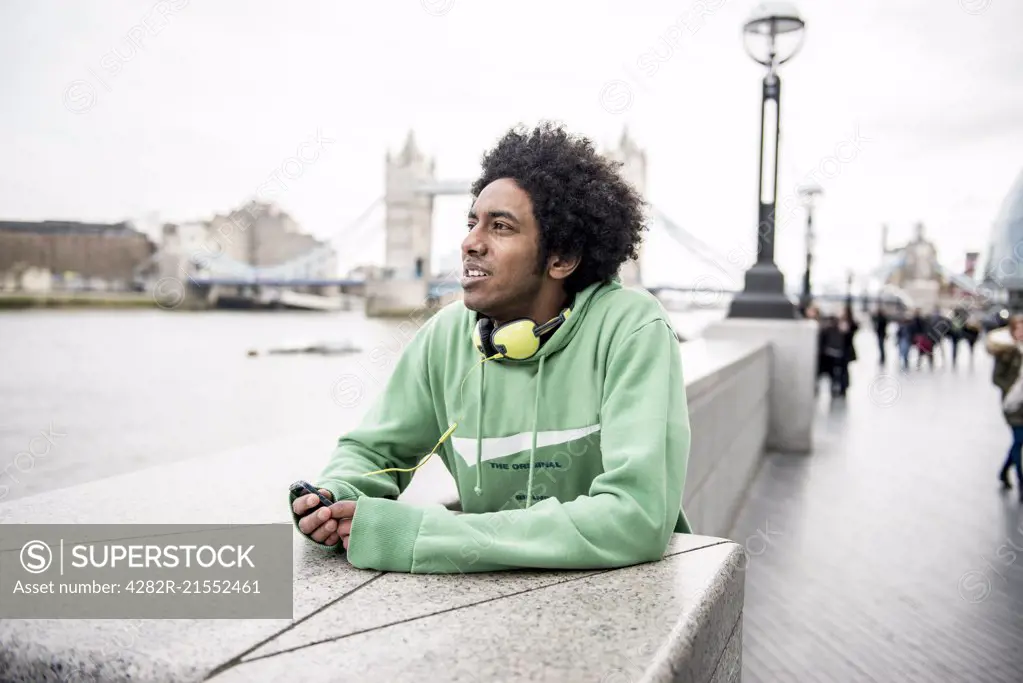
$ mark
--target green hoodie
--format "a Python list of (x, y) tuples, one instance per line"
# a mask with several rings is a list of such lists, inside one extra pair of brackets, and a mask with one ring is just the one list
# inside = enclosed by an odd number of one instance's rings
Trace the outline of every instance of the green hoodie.
[[(343, 436), (314, 486), (330, 490), (335, 500), (358, 499), (347, 555), (351, 564), (358, 568), (418, 573), (479, 572), (514, 568), (585, 569), (623, 566), (660, 559), (673, 532), (692, 533), (681, 506), (691, 435), (678, 341), (661, 304), (650, 293), (624, 288), (616, 281), (590, 286), (575, 296), (570, 316), (530, 360), (483, 360), (471, 339), (477, 316), (460, 301), (444, 307), (416, 333), (395, 367), (384, 391), (356, 429)], [(415, 473), (364, 474), (384, 468), (415, 468), (455, 421), (458, 426), (436, 452), (457, 482), (463, 513), (396, 500)]]

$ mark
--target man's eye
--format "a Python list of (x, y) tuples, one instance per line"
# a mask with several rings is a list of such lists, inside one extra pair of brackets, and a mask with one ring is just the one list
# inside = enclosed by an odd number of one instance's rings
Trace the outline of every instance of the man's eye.
[(494, 225), (495, 229), (509, 229), (511, 228), (507, 225), (499, 222)]

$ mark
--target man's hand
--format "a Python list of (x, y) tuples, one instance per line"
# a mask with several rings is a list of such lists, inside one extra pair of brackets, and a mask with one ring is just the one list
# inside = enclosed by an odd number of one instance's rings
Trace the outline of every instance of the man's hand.
[[(309, 510), (321, 504), (317, 496), (311, 494), (294, 499), (293, 512), (300, 517), (298, 524), (300, 531), (314, 540), (329, 547), (335, 546), (341, 540), (344, 549), (348, 549), (352, 523), (356, 507), (356, 501), (344, 501), (336, 502), (328, 508), (323, 506), (309, 514)], [(321, 487), (320, 492), (333, 501), (332, 494)]]

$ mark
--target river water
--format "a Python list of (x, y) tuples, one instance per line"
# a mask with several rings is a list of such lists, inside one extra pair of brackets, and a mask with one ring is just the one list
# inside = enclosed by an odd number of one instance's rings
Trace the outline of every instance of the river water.
[[(333, 313), (214, 311), (206, 312), (169, 312), (157, 310), (30, 310), (0, 312), (0, 502), (177, 460), (205, 456), (258, 442), (276, 441), (299, 433), (323, 439), (325, 459), (342, 431), (352, 426), (385, 382), (416, 324), (398, 320), (367, 319), (360, 310)], [(260, 350), (291, 343), (349, 340), (362, 351), (341, 356), (247, 354), (250, 349)], [(686, 338), (696, 337), (704, 326), (725, 313), (719, 308), (671, 314), (677, 329)]]

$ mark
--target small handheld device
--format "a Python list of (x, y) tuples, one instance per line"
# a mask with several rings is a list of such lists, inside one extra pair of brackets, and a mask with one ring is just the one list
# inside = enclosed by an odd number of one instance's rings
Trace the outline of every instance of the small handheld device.
[(293, 496), (298, 497), (310, 494), (317, 495), (321, 504), (309, 510), (306, 514), (310, 513), (324, 506), (329, 507), (333, 504), (329, 498), (320, 492), (309, 483), (303, 480), (299, 480), (290, 485), (290, 490)]

